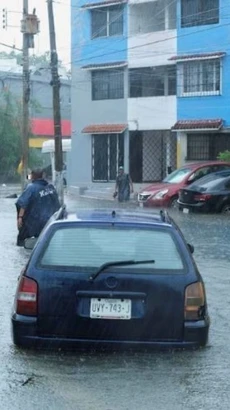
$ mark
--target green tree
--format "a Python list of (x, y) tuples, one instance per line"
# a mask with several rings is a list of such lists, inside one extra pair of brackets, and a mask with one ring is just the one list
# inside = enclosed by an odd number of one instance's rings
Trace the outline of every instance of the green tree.
[[(37, 66), (41, 66), (44, 68), (48, 68), (50, 65), (50, 53), (51, 52), (47, 51), (46, 52), (40, 55), (32, 54), (29, 57), (29, 61), (30, 65)], [(18, 64), (21, 65), (22, 63), (22, 53), (17, 53), (13, 50), (10, 52), (9, 53), (4, 51), (0, 52), (0, 58), (10, 59), (14, 59), (16, 58)], [(59, 65), (61, 68), (62, 64), (62, 62), (60, 59), (59, 61)]]
[(13, 49), (11, 52), (1, 51), (0, 54), (0, 59), (12, 59), (17, 58), (17, 54)]
[(218, 159), (222, 161), (230, 162), (230, 151), (228, 150), (225, 151), (220, 153), (219, 154), (217, 158)]
[(0, 175), (2, 180), (6, 181), (10, 179), (15, 178), (17, 174), (16, 170), (21, 156), (21, 131), (19, 125), (19, 113), (17, 105), (12, 95), (9, 91), (4, 91), (1, 93), (0, 104), (0, 147), (1, 145), (0, 154)]

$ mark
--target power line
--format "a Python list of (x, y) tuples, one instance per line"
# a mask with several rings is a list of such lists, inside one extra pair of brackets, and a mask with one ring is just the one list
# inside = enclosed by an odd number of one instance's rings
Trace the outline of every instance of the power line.
[(20, 49), (16, 47), (13, 45), (13, 46), (0, 42), (0, 46), (1, 45), (5, 47), (10, 48), (14, 50), (16, 50), (22, 52), (22, 49)]
[[(171, 5), (176, 3), (176, 0), (173, 0), (173, 1), (169, 3), (161, 10), (157, 13), (155, 13), (153, 19), (156, 19), (160, 14), (165, 13), (166, 9), (171, 6)], [(91, 44), (91, 42), (95, 37), (96, 39), (96, 33), (88, 42), (84, 41), (81, 43), (80, 44), (84, 45), (84, 46), (88, 44), (88, 43)], [(125, 41), (123, 40), (126, 39), (131, 37), (133, 37), (129, 35), (127, 36), (122, 36), (122, 38), (117, 39), (117, 42)], [(121, 12), (113, 21), (108, 23), (108, 25), (112, 24), (115, 21), (120, 18), (121, 14)], [(190, 16), (196, 15), (197, 16), (201, 15), (206, 12), (201, 12), (197, 13)], [(143, 33), (142, 35), (146, 34), (147, 36), (151, 35), (151, 32), (146, 32), (148, 33)], [(100, 32), (105, 28), (103, 26), (102, 29), (98, 30), (98, 31), (97, 35)], [(128, 16), (132, 15), (130, 14), (132, 13), (128, 12)], [(107, 48), (110, 48), (110, 44), (109, 43)], [(216, 10), (216, 8), (210, 10), (214, 11)], [(81, 9), (81, 7), (77, 7), (75, 8)], [(106, 9), (110, 8), (108, 7), (104, 8)], [(74, 48), (74, 46), (72, 49), (73, 52)], [(132, 5), (130, 6), (136, 6), (134, 5), (136, 4)], [(63, 46), (62, 49), (65, 49)], [(226, 7), (228, 6), (225, 6), (222, 8)], [(148, 24), (147, 26), (144, 27), (148, 27)], [(149, 26), (151, 26), (150, 23)], [(176, 15), (175, 18), (176, 20)], [(78, 44), (79, 46), (79, 41)], [(73, 7), (75, 7), (74, 5)]]
[[(153, 41), (143, 44), (125, 48), (119, 50), (115, 50), (108, 53), (103, 53), (89, 58), (84, 58), (77, 60), (72, 60), (72, 63), (75, 62), (79, 63), (85, 61), (87, 61), (101, 57), (110, 55), (114, 55), (122, 52), (128, 50), (138, 49), (151, 45), (159, 44), (175, 39), (182, 38), (196, 34), (213, 30), (213, 29), (217, 30), (217, 28), (215, 27), (209, 27), (211, 28), (206, 28), (201, 30), (197, 30), (196, 32), (189, 33), (173, 36), (163, 39)], [(222, 27), (226, 27), (230, 25), (230, 23), (225, 23), (227, 24), (222, 24)]]
[[(94, 59), (103, 56), (104, 54), (100, 55), (93, 56), (90, 58)], [(110, 51), (109, 55), (110, 54), (116, 53), (121, 51), (119, 50), (112, 50), (114, 51)], [(130, 36), (124, 37), (123, 35), (123, 37), (117, 40), (118, 41), (123, 41), (124, 39), (129, 37)], [(86, 60), (86, 58), (84, 59), (72, 61), (75, 62)], [(146, 33), (147, 36), (151, 35), (153, 33)], [(108, 47), (110, 47), (109, 40), (108, 42)], [(143, 47), (146, 45), (144, 44), (139, 47)], [(160, 40), (162, 41), (166, 41), (169, 39), (164, 39), (166, 40)], [(225, 6), (221, 8), (223, 9), (228, 6)], [(171, 4), (175, 2), (175, 0), (174, 1), (169, 4)], [(197, 14), (202, 14), (202, 12), (201, 12)], [(98, 50), (94, 50), (95, 53)], [(89, 40), (89, 44), (91, 41), (92, 40)], [(74, 48), (74, 46), (72, 49), (73, 52)], [(70, 64), (71, 64), (71, 62), (67, 63)], [(84, 45), (86, 44), (84, 41)], [(61, 49), (65, 49), (64, 47)], [(129, 48), (131, 49), (134, 47)], [(179, 36), (176, 37), (179, 38)], [(213, 10), (215, 10), (214, 8)], [(200, 29), (199, 31), (201, 31)]]
[[(130, 35), (126, 36), (122, 36), (122, 38), (117, 39), (117, 42), (123, 41), (125, 39), (132, 38), (133, 36), (134, 35)], [(167, 5), (164, 9), (159, 12), (160, 13), (155, 14), (154, 18), (158, 17), (161, 13), (165, 12)], [(146, 32), (144, 33), (137, 33), (137, 35), (139, 34), (149, 36), (154, 32)], [(198, 12), (200, 13), (192, 14), (191, 13), (190, 17), (195, 16), (193, 15), (200, 16), (206, 12)], [(84, 41), (83, 43), (84, 45), (88, 43), (90, 44), (93, 38), (90, 39), (90, 40), (86, 42)], [(150, 27), (151, 27), (150, 23), (149, 25), (145, 26), (145, 28)], [(168, 4), (176, 3), (175, 2), (175, 0)], [(211, 9), (211, 11), (215, 11), (217, 9)], [(223, 8), (229, 7), (230, 6), (225, 6)], [(211, 20), (212, 20), (212, 17), (208, 18)], [(128, 16), (130, 16), (130, 13), (128, 13)], [(176, 21), (176, 16), (175, 19)], [(207, 18), (206, 20), (208, 20)], [(155, 32), (157, 32), (156, 30)], [(119, 19), (119, 16), (118, 17)]]

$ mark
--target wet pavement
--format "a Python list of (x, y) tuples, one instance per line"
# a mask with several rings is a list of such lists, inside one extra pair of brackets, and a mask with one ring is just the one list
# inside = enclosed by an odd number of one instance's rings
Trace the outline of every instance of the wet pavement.
[[(230, 391), (229, 387), (230, 371), (230, 334), (229, 330), (230, 294), (230, 251), (230, 217), (187, 215), (174, 211), (173, 215), (184, 233), (187, 241), (195, 245), (194, 257), (205, 281), (211, 319), (210, 339), (208, 347), (197, 351), (117, 353), (103, 354), (23, 351), (13, 346), (10, 333), (10, 316), (18, 275), (28, 257), (25, 250), (15, 246), (16, 231), (14, 199), (1, 199), (0, 221), (1, 225), (0, 236), (1, 261), (0, 280), (0, 342), (1, 356), (0, 367), (0, 405), (2, 409), (11, 410), (47, 410), (137, 410), (228, 410), (230, 406)], [(70, 208), (98, 206), (104, 207), (115, 207), (113, 202), (77, 200), (71, 199), (69, 203)]]

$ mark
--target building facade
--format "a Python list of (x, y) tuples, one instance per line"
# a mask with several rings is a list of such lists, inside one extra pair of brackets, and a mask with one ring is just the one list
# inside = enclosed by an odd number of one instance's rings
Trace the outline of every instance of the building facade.
[(176, 135), (170, 131), (176, 120), (176, 62), (169, 59), (177, 54), (176, 27), (176, 2), (169, 0), (131, 1), (121, 0), (98, 1), (92, 0), (72, 0), (72, 152), (71, 185), (114, 181), (119, 165), (123, 165), (130, 174), (134, 182), (144, 182), (162, 179), (166, 174), (169, 167), (175, 168), (176, 148)]
[(230, 4), (228, 0), (179, 0), (177, 14), (177, 55), (173, 57), (177, 67), (177, 123), (172, 127), (178, 138), (178, 167), (186, 162), (216, 159), (219, 153), (230, 148), (230, 118), (229, 114), (230, 98), (230, 83), (229, 79), (230, 63), (230, 57), (228, 43), (230, 32)]
[[(30, 147), (41, 149), (43, 142), (50, 138), (54, 138), (53, 115), (53, 101), (50, 70), (41, 70), (37, 68), (31, 68), (30, 81), (30, 101), (29, 105), (31, 126), (31, 132), (33, 135), (29, 141)], [(8, 60), (4, 62), (0, 59), (0, 89), (7, 89), (18, 101), (20, 105), (22, 102), (22, 87), (23, 83), (22, 78), (22, 67), (16, 64), (15, 60)], [(65, 76), (61, 78), (60, 97), (61, 107), (62, 129), (62, 134), (64, 138), (71, 138), (71, 81)]]
[(114, 181), (119, 165), (124, 165), (134, 182), (145, 182), (161, 180), (170, 170), (192, 161), (215, 159), (220, 151), (230, 148), (230, 120), (228, 115), (230, 92), (230, 83), (228, 79), (230, 60), (228, 48), (228, 39), (230, 32), (230, 4), (228, 0), (72, 0), (72, 150), (71, 181), (72, 185)]

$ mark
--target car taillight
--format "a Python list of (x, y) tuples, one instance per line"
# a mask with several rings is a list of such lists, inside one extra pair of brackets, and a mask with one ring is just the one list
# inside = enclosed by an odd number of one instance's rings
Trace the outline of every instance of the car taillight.
[(17, 314), (32, 316), (36, 316), (37, 314), (37, 302), (38, 286), (36, 282), (32, 279), (22, 276), (19, 283), (15, 301), (16, 307), (15, 305), (15, 310)]
[(205, 293), (204, 286), (202, 282), (197, 282), (187, 286), (187, 287), (185, 291), (185, 297), (184, 314), (185, 320), (197, 320), (201, 319), (202, 315), (204, 314), (205, 302)]
[(204, 202), (208, 200), (213, 196), (209, 194), (197, 194), (199, 195), (195, 195), (194, 198), (195, 201), (199, 201)]

